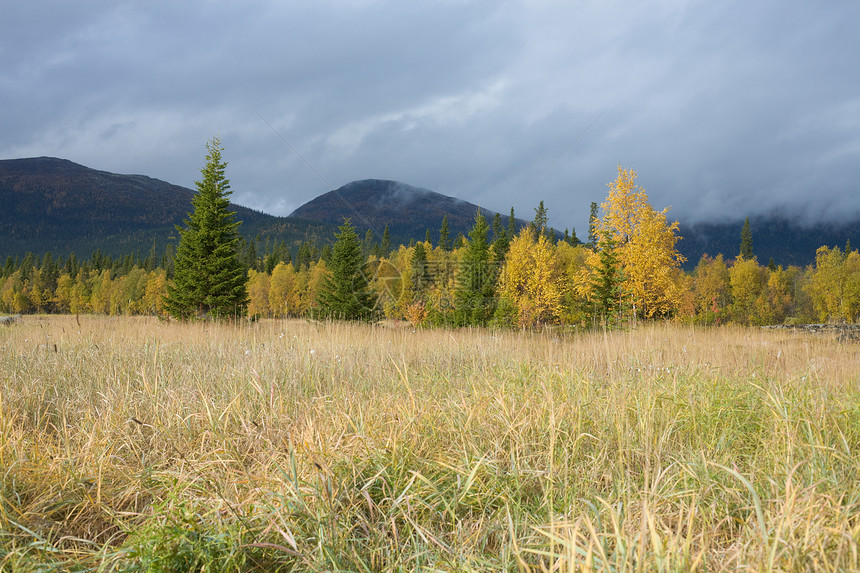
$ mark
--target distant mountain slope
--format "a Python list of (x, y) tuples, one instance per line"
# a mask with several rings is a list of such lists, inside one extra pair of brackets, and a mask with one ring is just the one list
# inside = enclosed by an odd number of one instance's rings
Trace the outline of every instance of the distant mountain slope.
[[(191, 209), (192, 190), (140, 175), (120, 175), (92, 169), (61, 159), (42, 157), (29, 159), (0, 160), (0, 258), (51, 251), (57, 257), (73, 252), (86, 257), (96, 249), (113, 256), (148, 252), (155, 241), (159, 253), (168, 242), (177, 242), (176, 224), (181, 224)], [(399, 182), (370, 179), (350, 183), (316, 198), (295, 210), (289, 217), (275, 217), (234, 204), (242, 235), (276, 243), (283, 241), (295, 252), (302, 241), (311, 238), (319, 244), (332, 241), (336, 227), (348, 216), (362, 235), (370, 227), (379, 242), (383, 229), (388, 224), (394, 245), (424, 238), (427, 228), (436, 244), (442, 217), (448, 215), (451, 240), (459, 233), (468, 234), (478, 207), (471, 203)], [(823, 245), (844, 247), (848, 239), (855, 248), (860, 247), (860, 222), (804, 226), (784, 216), (751, 218), (754, 251), (762, 265), (772, 257), (777, 264), (802, 266), (814, 262), (816, 248)], [(684, 268), (693, 269), (703, 253), (734, 258), (739, 250), (741, 221), (729, 223), (701, 223), (681, 226), (679, 249), (688, 260)], [(495, 213), (481, 209), (489, 220)], [(520, 227), (528, 223), (518, 219)]]
[[(406, 243), (411, 237), (421, 241), (429, 228), (434, 245), (438, 239), (442, 218), (447, 215), (451, 241), (460, 233), (467, 236), (474, 223), (479, 207), (466, 201), (421, 188), (394, 181), (371, 179), (350, 182), (336, 190), (325, 193), (306, 203), (291, 213), (290, 217), (298, 217), (338, 225), (342, 224), (344, 218), (349, 218), (354, 226), (362, 232), (370, 228), (378, 239), (387, 224), (393, 239)], [(489, 225), (496, 212), (480, 208)], [(518, 220), (518, 225), (525, 225), (526, 221)], [(507, 214), (503, 223), (507, 226)]]
[[(92, 169), (63, 159), (40, 157), (28, 159), (0, 160), (0, 255), (15, 255), (30, 251), (37, 253), (50, 251), (61, 256), (73, 251), (82, 254), (88, 254), (97, 247), (108, 254), (128, 254), (139, 250), (148, 251), (154, 241), (160, 246), (176, 238), (175, 225), (181, 224), (191, 209), (192, 190), (140, 175), (121, 175)], [(240, 230), (245, 236), (276, 235), (283, 241), (312, 232), (331, 233), (327, 225), (273, 216), (232, 204), (242, 225)]]
[[(843, 249), (849, 239), (853, 249), (860, 247), (860, 221), (837, 224), (820, 223), (808, 226), (781, 216), (762, 217), (750, 218), (754, 253), (761, 264), (767, 264), (772, 257), (776, 264), (805, 266), (814, 262), (817, 248), (824, 245)], [(692, 225), (681, 225), (680, 234), (683, 238), (678, 244), (679, 251), (688, 259), (685, 268), (692, 269), (704, 253), (714, 256), (721, 253), (729, 260), (738, 256), (743, 220), (729, 223), (699, 223)]]

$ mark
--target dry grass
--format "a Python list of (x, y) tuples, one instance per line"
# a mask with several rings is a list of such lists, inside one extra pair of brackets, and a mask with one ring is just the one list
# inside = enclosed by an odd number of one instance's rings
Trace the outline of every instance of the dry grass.
[(631, 331), (569, 335), (432, 330), (276, 321), (237, 326), (165, 323), (143, 318), (27, 317), (16, 325), (0, 328), (0, 570), (329, 570), (730, 571), (860, 570), (860, 345), (788, 332), (730, 328), (705, 330), (669, 325), (644, 326)]

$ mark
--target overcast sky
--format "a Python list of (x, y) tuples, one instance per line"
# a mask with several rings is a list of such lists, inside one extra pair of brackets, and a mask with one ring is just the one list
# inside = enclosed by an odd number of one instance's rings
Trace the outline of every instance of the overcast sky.
[(671, 206), (670, 217), (687, 221), (735, 218), (778, 210), (818, 218), (855, 217), (860, 211), (860, 1), (714, 0), (344, 1), (75, 1), (3, 1), (0, 32), (0, 158), (58, 156), (104, 171), (142, 174), (193, 188), (204, 162), (206, 140), (220, 133), (236, 203), (281, 216), (320, 194), (359, 178), (392, 179), (462, 198), (505, 213), (514, 205), (518, 215), (530, 219), (538, 200), (544, 200), (554, 227), (574, 226), (583, 238), (590, 201), (602, 202), (619, 165), (636, 170), (655, 208)]

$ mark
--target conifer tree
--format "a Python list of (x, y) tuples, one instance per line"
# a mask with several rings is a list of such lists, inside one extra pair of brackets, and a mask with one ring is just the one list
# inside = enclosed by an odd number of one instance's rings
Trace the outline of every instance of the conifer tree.
[(193, 211), (185, 222), (185, 228), (176, 227), (181, 237), (174, 261), (174, 284), (169, 286), (164, 306), (172, 316), (184, 320), (194, 317), (234, 317), (245, 313), (248, 301), (246, 285), (248, 278), (246, 269), (240, 263), (237, 251), (239, 240), (237, 229), (241, 222), (235, 221), (235, 212), (229, 211), (230, 184), (225, 175), (226, 164), (222, 159), (222, 147), (220, 139), (215, 137), (206, 144), (208, 152), (205, 165), (201, 170), (202, 180), (197, 182), (197, 192), (192, 200)]
[(493, 242), (491, 248), (491, 260), (498, 265), (502, 263), (508, 250), (510, 241), (513, 237), (509, 237), (501, 222), (501, 215), (497, 213), (494, 217), (492, 225), (493, 237)]
[(741, 232), (740, 252), (739, 257), (749, 260), (754, 258), (752, 237), (749, 219), (747, 216), (743, 225)]
[(372, 228), (368, 228), (365, 234), (363, 245), (363, 252), (366, 257), (372, 254), (379, 254), (374, 251), (378, 251), (378, 245), (375, 245), (374, 240)]
[(443, 217), (440, 229), (439, 236), (439, 242), (438, 246), (443, 251), (450, 251), (451, 247), (449, 232), (449, 226), (447, 214), (443, 216)]
[(594, 305), (594, 318), (599, 318), (609, 323), (614, 322), (621, 307), (620, 299), (624, 278), (616, 248), (617, 244), (610, 234), (606, 232), (598, 242), (596, 247), (598, 254), (598, 262), (592, 284), (592, 298)]
[(428, 267), (428, 261), (424, 243), (418, 242), (414, 247), (410, 260), (410, 268), (411, 285), (413, 293), (417, 295), (429, 286), (431, 279)]
[(535, 210), (535, 217), (533, 223), (536, 234), (538, 236), (542, 235), (549, 238), (549, 231), (547, 226), (548, 222), (547, 210), (544, 205), (544, 201), (540, 201), (539, 206)]
[(391, 250), (391, 240), (389, 228), (387, 224), (384, 229), (383, 234), (381, 246), (381, 257), (387, 257)]
[(598, 221), (598, 204), (595, 202), (591, 202), (590, 207), (588, 241), (588, 246), (592, 249), (596, 249), (598, 241), (597, 230), (599, 222)]
[(495, 312), (495, 280), (494, 265), (490, 265), (490, 249), (487, 240), (488, 224), (479, 209), (476, 215), (475, 223), (469, 234), (470, 240), (461, 258), (455, 295), (455, 322), (458, 326), (469, 325), (485, 325)]
[(330, 265), (330, 273), (325, 279), (316, 297), (318, 308), (315, 314), (319, 317), (346, 320), (372, 320), (378, 296), (369, 287), (369, 281), (363, 270), (364, 259), (361, 242), (349, 220), (345, 219), (344, 223), (340, 227), (332, 251)]

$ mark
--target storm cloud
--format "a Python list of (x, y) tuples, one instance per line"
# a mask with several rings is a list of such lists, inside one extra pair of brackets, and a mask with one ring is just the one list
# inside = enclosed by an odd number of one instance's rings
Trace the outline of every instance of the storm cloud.
[(207, 138), (221, 136), (236, 203), (282, 216), (318, 195), (359, 178), (393, 179), (464, 199), (505, 214), (514, 205), (518, 215), (529, 219), (538, 200), (545, 200), (553, 226), (585, 229), (590, 201), (602, 202), (618, 165), (635, 169), (655, 207), (671, 206), (670, 216), (687, 221), (721, 221), (777, 211), (817, 220), (839, 220), (860, 215), (860, 33), (860, 2), (839, 0), (823, 3), (766, 0), (761, 2), (654, 1), (465, 1), (411, 2), (358, 0), (347, 2), (213, 1), (79, 2), (33, 0), (5, 4), (0, 22), (0, 158), (55, 156), (107, 171), (144, 174), (192, 188), (202, 166)]

